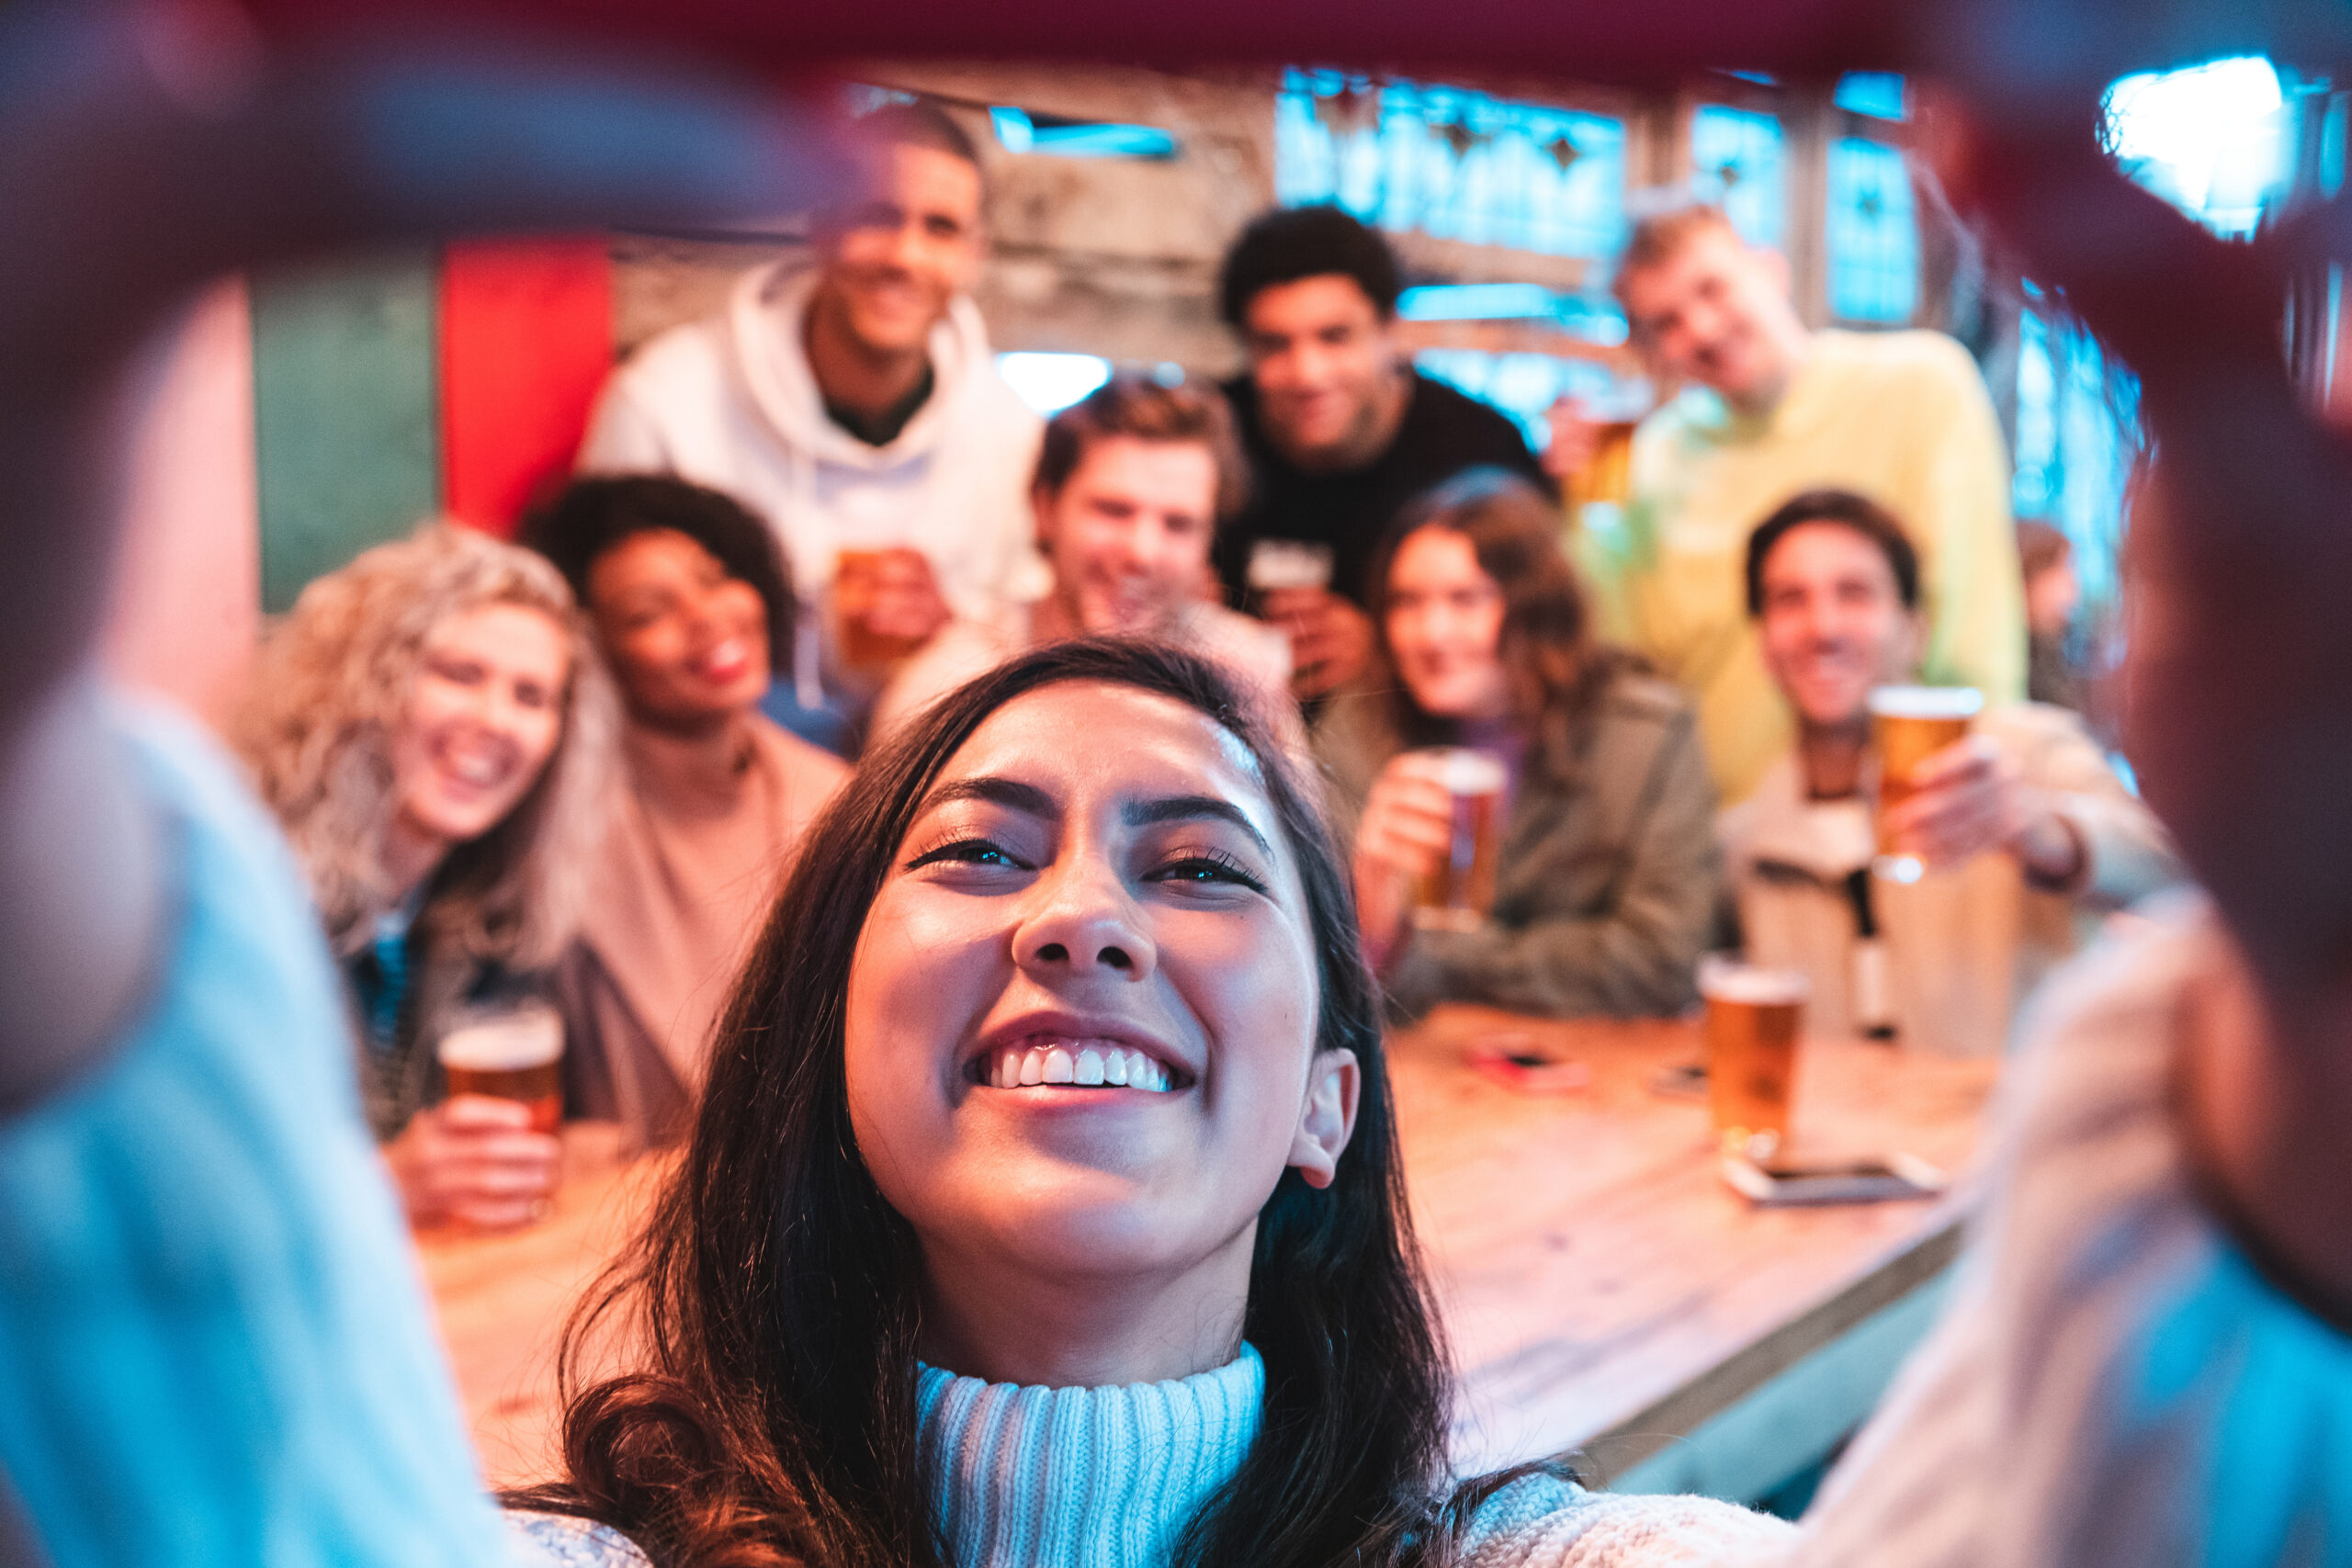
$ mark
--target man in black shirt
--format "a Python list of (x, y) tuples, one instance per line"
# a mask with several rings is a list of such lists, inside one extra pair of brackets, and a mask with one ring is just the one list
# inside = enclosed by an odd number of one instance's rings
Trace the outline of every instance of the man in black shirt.
[(1249, 225), (1227, 255), (1220, 278), (1220, 312), (1245, 342), (1250, 370), (1227, 386), (1252, 468), (1253, 492), (1246, 509), (1220, 536), (1216, 564), (1228, 592), (1239, 596), (1249, 585), (1252, 556), (1265, 541), (1295, 541), (1329, 549), (1332, 565), (1328, 589), (1260, 586), (1255, 606), (1293, 637), (1295, 690), (1303, 700), (1317, 699), (1366, 667), (1373, 645), (1368, 571), (1390, 525), (1411, 498), (1468, 467), (1497, 464), (1551, 488), (1516, 426), (1499, 412), (1413, 369), (1394, 328), (1401, 279), (1395, 255), (1378, 233), (1336, 208), (1314, 207), (1271, 211)]

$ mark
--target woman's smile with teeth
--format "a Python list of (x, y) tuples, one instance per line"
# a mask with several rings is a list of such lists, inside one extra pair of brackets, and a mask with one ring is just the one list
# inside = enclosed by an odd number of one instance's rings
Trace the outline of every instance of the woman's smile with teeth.
[(464, 750), (449, 756), (447, 765), (447, 773), (463, 784), (479, 787), (492, 785), (502, 782), (508, 770), (506, 760), (503, 756), (481, 751)]
[(701, 674), (707, 679), (728, 680), (741, 672), (748, 663), (748, 649), (741, 640), (729, 638), (710, 649), (695, 662)]
[(1037, 1086), (1119, 1087), (1165, 1093), (1171, 1085), (1170, 1068), (1144, 1051), (1106, 1040), (1032, 1041), (996, 1049), (978, 1063), (979, 1081), (992, 1088), (1010, 1089)]

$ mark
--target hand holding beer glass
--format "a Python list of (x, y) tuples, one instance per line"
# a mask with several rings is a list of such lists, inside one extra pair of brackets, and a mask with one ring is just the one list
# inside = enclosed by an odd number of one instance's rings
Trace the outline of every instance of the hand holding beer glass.
[(1600, 502), (1623, 505), (1631, 496), (1631, 454), (1640, 415), (1635, 410), (1597, 408), (1583, 400), (1563, 396), (1545, 410), (1550, 439), (1539, 458), (1545, 470), (1561, 481), (1569, 516), (1576, 517), (1586, 504)]
[(1705, 1006), (1709, 1100), (1724, 1156), (1767, 1161), (1788, 1138), (1797, 1048), (1808, 987), (1801, 972), (1759, 966), (1724, 954), (1711, 954), (1701, 961), (1697, 983)]
[(559, 1016), (542, 1002), (466, 1010), (435, 1047), (449, 1088), (447, 1100), (418, 1113), (385, 1150), (413, 1224), (451, 1223), (494, 1231), (526, 1224), (544, 1214), (560, 1175), (562, 1026)]
[(831, 595), (837, 643), (843, 663), (861, 671), (880, 675), (919, 649), (952, 617), (927, 558), (918, 549), (898, 547), (879, 549), (846, 549), (838, 553)]
[(1475, 930), (1487, 919), (1494, 898), (1508, 774), (1501, 761), (1487, 753), (1455, 747), (1404, 752), (1389, 761), (1371, 790), (1358, 833), (1357, 873), (1359, 912), (1368, 951), (1377, 964), (1408, 922), (1426, 929)]
[(1928, 868), (1928, 861), (1907, 839), (1905, 807), (1933, 777), (1927, 772), (1929, 761), (1966, 739), (1983, 704), (1982, 694), (1970, 687), (1885, 686), (1871, 692), (1868, 701), (1877, 767), (1878, 855), (1872, 868), (1892, 882), (1916, 883)]
[(1973, 720), (1983, 705), (1979, 694), (1968, 688), (1886, 687), (1872, 693), (1870, 705), (1879, 770), (1879, 857), (1872, 869), (1896, 882), (1916, 882), (1927, 870), (1952, 866), (1994, 849), (2013, 852), (2035, 883), (2046, 886), (2065, 886), (2086, 870), (2084, 840), (2043, 793), (2024, 784), (2015, 764), (1989, 737), (1973, 733)]
[(1253, 544), (1246, 570), (1247, 604), (1253, 614), (1286, 633), (1292, 645), (1294, 694), (1305, 701), (1325, 695), (1362, 671), (1372, 658), (1373, 630), (1369, 615), (1330, 589), (1335, 554), (1329, 545), (1284, 539), (1260, 539)]

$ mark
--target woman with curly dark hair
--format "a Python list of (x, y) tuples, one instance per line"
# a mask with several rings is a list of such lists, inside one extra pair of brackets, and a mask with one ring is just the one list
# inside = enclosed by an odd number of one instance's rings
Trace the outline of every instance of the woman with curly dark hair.
[(557, 994), (568, 1024), (567, 1097), (575, 1114), (620, 1121), (640, 1145), (674, 1144), (687, 1128), (713, 1026), (751, 936), (807, 830), (847, 771), (837, 759), (771, 723), (757, 705), (770, 684), (772, 649), (791, 648), (796, 604), (786, 567), (772, 531), (730, 496), (670, 476), (579, 479), (526, 523), (524, 540), (555, 561), (582, 604), (623, 699), (619, 750), (627, 779), (590, 870), (581, 933), (558, 973)]

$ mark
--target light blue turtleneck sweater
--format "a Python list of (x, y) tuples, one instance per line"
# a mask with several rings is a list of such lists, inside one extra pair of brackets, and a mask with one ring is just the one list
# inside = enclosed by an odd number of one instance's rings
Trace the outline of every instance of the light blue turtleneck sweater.
[[(1140, 1564), (1166, 1562), (1185, 1524), (1238, 1469), (1259, 1427), (1264, 1367), (1255, 1348), (1244, 1344), (1240, 1356), (1222, 1369), (1179, 1380), (1108, 1388), (1053, 1388), (990, 1383), (924, 1365), (918, 1385), (920, 1461), (933, 1480), (935, 1505), (953, 1562), (976, 1568), (982, 1564)], [(1082, 1483), (1063, 1459), (1079, 1453), (1089, 1456)]]
[[(1051, 1388), (988, 1382), (922, 1365), (918, 1384), (919, 1447), (952, 1562), (959, 1568), (1153, 1568), (1167, 1562), (1185, 1526), (1238, 1471), (1259, 1428), (1265, 1371), (1257, 1351), (1247, 1344), (1227, 1366), (1180, 1380), (1104, 1388)], [(1777, 1562), (1794, 1537), (1783, 1523), (1702, 1498), (1597, 1496), (1545, 1476), (1508, 1486), (1481, 1508), (1464, 1542), (1464, 1568), (1654, 1568), (1699, 1563), (1723, 1568)], [(537, 1514), (509, 1517), (539, 1562), (567, 1568), (644, 1568), (646, 1559), (622, 1537), (604, 1528)]]

